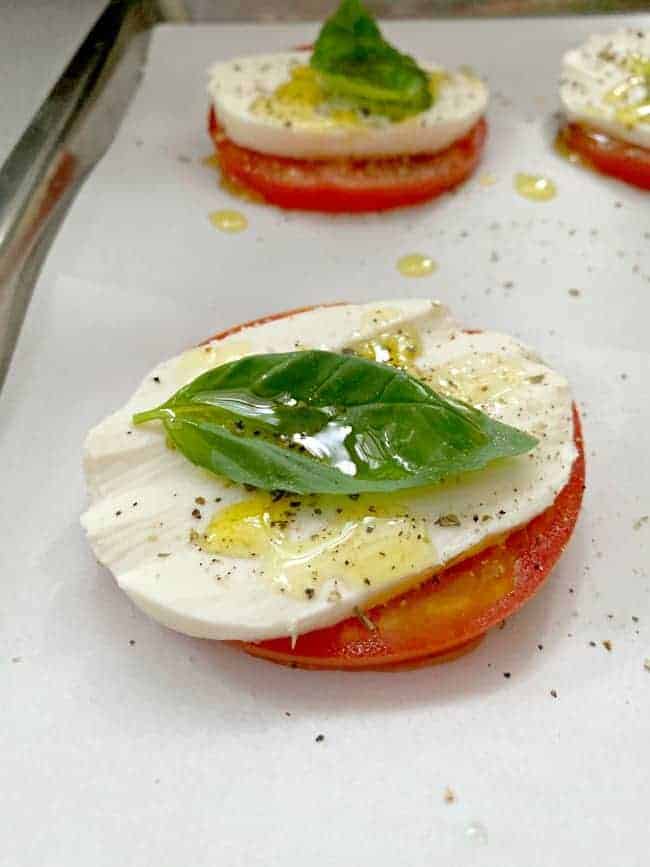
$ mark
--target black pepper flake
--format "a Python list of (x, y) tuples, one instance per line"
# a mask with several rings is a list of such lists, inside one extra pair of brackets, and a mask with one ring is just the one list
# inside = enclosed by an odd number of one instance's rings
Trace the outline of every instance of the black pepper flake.
[(315, 738), (315, 742), (319, 743), (324, 741), (326, 739), (325, 738), (324, 734), (318, 734)]
[(445, 515), (439, 516), (435, 523), (437, 525), (443, 527), (456, 527), (461, 525), (460, 520), (457, 515), (453, 514), (449, 514)]
[(198, 508), (194, 508), (191, 513), (194, 518), (199, 519), (201, 518), (201, 513), (199, 509)]
[(550, 695), (554, 698), (558, 699), (558, 694), (556, 690), (555, 689), (551, 689), (550, 691)]
[(310, 599), (312, 599), (315, 593), (315, 592), (314, 588), (308, 587), (309, 588), (305, 588), (305, 595)]
[(159, 384), (160, 382), (161, 381), (159, 376), (154, 376), (153, 379), (153, 381)]
[(509, 679), (511, 678), (511, 672), (503, 672), (503, 674), (504, 678)]
[(135, 646), (136, 642), (134, 639), (130, 639), (129, 641), (129, 645), (131, 646)]
[(603, 640), (602, 642), (603, 646), (608, 652), (612, 652), (613, 646), (611, 640)]
[(117, 510), (115, 513), (115, 516), (119, 516), (123, 513), (122, 512), (121, 510)]

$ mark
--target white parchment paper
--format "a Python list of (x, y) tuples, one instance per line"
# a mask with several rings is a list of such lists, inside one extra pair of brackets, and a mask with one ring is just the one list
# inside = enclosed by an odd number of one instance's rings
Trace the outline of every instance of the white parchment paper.
[[(205, 129), (204, 71), (213, 60), (304, 43), (316, 33), (312, 25), (160, 27), (154, 34), (145, 77), (115, 141), (80, 193), (50, 256), (35, 293), (0, 404), (2, 543), (0, 547), (0, 751), (2, 761), (0, 863), (9, 867), (89, 867), (332, 865), (479, 865), (489, 867), (558, 867), (593, 864), (639, 867), (647, 864), (650, 683), (650, 521), (649, 435), (650, 203), (648, 195), (574, 167), (553, 152), (557, 80), (562, 52), (594, 30), (618, 27), (621, 19), (580, 19), (393, 23), (385, 29), (409, 51), (452, 65), (468, 63), (487, 75), (492, 90), (491, 131), (483, 166), (458, 193), (417, 209), (364, 217), (306, 215), (231, 200), (201, 159), (212, 151)], [(308, 673), (273, 667), (221, 646), (166, 632), (134, 609), (93, 559), (77, 522), (86, 500), (80, 466), (81, 443), (87, 428), (124, 401), (151, 365), (229, 325), (273, 311), (336, 299), (359, 300), (412, 295), (439, 297), (470, 325), (517, 334), (570, 377), (584, 418), (589, 486), (579, 526), (561, 564), (536, 598), (474, 653), (451, 665), (396, 675)], [(558, 184), (557, 199), (535, 204), (514, 193), (512, 176), (519, 171), (546, 174)], [(408, 280), (395, 270), (398, 257), (411, 251), (432, 255), (440, 267), (428, 278)], [(227, 206), (245, 211), (250, 227), (237, 237), (216, 232), (207, 214)], [(649, 16), (626, 20), (650, 27)]]

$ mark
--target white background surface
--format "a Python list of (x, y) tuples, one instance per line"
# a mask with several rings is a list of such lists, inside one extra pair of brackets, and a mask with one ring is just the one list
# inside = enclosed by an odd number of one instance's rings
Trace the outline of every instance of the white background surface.
[[(634, 867), (647, 864), (650, 674), (642, 664), (650, 654), (650, 522), (635, 530), (634, 523), (650, 510), (647, 379), (649, 367), (650, 215), (648, 195), (574, 167), (552, 152), (556, 81), (561, 52), (606, 20), (394, 24), (386, 29), (407, 49), (452, 64), (468, 62), (487, 74), (492, 88), (491, 137), (481, 171), (459, 193), (422, 208), (362, 218), (283, 214), (271, 208), (231, 201), (200, 158), (211, 151), (205, 131), (204, 70), (211, 60), (303, 42), (314, 34), (310, 26), (160, 28), (154, 36), (147, 75), (115, 143), (78, 198), (37, 287), (0, 405), (0, 445), (2, 524), (0, 603), (0, 865), (27, 867), (214, 865), (461, 865), (465, 867), (559, 867), (598, 863)], [(442, 299), (470, 326), (502, 329), (519, 335), (570, 376), (585, 419), (589, 486), (579, 527), (555, 575), (529, 605), (474, 653), (451, 665), (396, 675), (299, 672), (261, 663), (227, 648), (169, 633), (136, 611), (92, 558), (77, 522), (85, 501), (80, 465), (81, 442), (88, 427), (125, 400), (149, 366), (232, 323), (294, 306), (336, 299), (361, 299), (424, 294)], [(512, 190), (515, 171), (545, 172), (558, 183), (558, 198), (542, 205), (522, 199)], [(394, 268), (397, 257), (412, 250), (431, 254), (441, 267), (422, 280), (403, 279)], [(220, 234), (208, 222), (208, 212), (231, 205), (247, 212), (251, 227), (239, 237)], [(447, 785), (458, 795), (453, 805), (442, 800)], [(478, 179), (488, 171), (498, 182), (485, 188)], [(485, 831), (467, 833), (477, 821)]]
[(0, 167), (7, 157), (106, 4), (108, 0), (0, 0), (0, 102), (2, 114), (0, 124)]

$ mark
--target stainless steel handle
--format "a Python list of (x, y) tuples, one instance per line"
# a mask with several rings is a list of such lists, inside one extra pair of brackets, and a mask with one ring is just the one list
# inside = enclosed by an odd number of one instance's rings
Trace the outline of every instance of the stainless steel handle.
[[(63, 218), (66, 208), (88, 169), (108, 146), (114, 130), (105, 124), (85, 124), (82, 131), (79, 120), (98, 107), (109, 84), (111, 73), (127, 46), (134, 55), (131, 65), (132, 76), (124, 76), (119, 88), (112, 88), (111, 99), (122, 103), (122, 111), (135, 87), (146, 49), (144, 38), (146, 29), (151, 23), (143, 5), (126, 1), (110, 3), (87, 37), (0, 170), (0, 389), (3, 384), (35, 281), (50, 244)], [(133, 38), (138, 32), (143, 34), (139, 52)]]

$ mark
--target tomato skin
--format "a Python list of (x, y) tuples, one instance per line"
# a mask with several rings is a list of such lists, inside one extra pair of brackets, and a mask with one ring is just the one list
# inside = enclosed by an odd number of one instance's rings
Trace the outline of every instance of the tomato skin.
[[(341, 670), (349, 673), (360, 672), (376, 672), (397, 673), (441, 664), (455, 660), (476, 649), (486, 637), (484, 633), (469, 641), (464, 642), (444, 651), (425, 655), (410, 657), (400, 661), (383, 662), (379, 659), (375, 661), (370, 661), (363, 665), (324, 665), (322, 659), (294, 658), (267, 654), (265, 649), (263, 652), (257, 652), (258, 645), (247, 645), (243, 647), (244, 651), (252, 656), (295, 669), (320, 671), (325, 670)], [(240, 645), (236, 642), (229, 642), (236, 647)]]
[(458, 185), (472, 173), (480, 159), (487, 133), (487, 124), (483, 118), (462, 138), (438, 154), (359, 160), (334, 159), (330, 160), (301, 160), (272, 156), (241, 147), (227, 138), (219, 127), (212, 108), (209, 117), (209, 132), (215, 144), (221, 168), (226, 176), (263, 197), (268, 202), (286, 209), (314, 210), (324, 212), (371, 212), (416, 204), (432, 198)]
[(650, 150), (627, 143), (591, 129), (575, 124), (568, 124), (561, 132), (562, 142), (570, 151), (576, 153), (590, 166), (603, 173), (645, 190), (650, 190)]
[[(436, 662), (435, 657), (459, 651), (517, 610), (537, 591), (556, 563), (568, 542), (578, 517), (584, 489), (585, 463), (579, 414), (574, 406), (574, 435), (578, 453), (568, 482), (549, 509), (523, 527), (511, 533), (503, 544), (489, 548), (445, 570), (414, 589), (366, 613), (376, 628), (372, 632), (356, 618), (300, 636), (293, 651), (289, 638), (240, 645), (247, 653), (275, 662), (300, 668), (354, 670), (391, 670), (409, 663)], [(508, 579), (512, 582), (512, 588), (500, 593)], [(443, 602), (441, 611), (437, 611), (439, 601)]]

